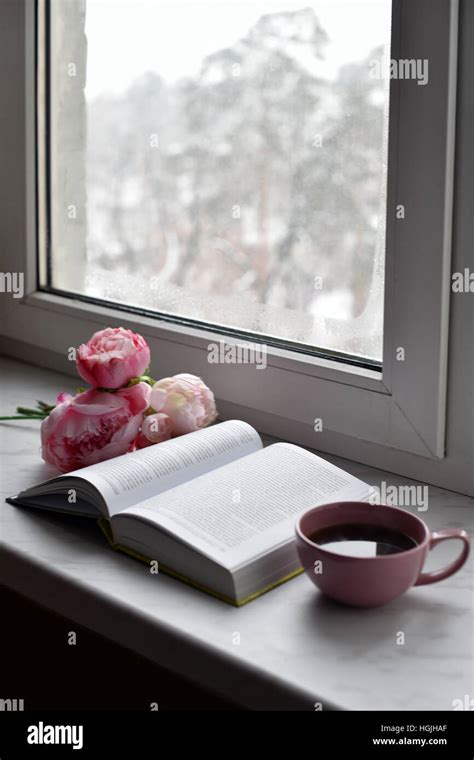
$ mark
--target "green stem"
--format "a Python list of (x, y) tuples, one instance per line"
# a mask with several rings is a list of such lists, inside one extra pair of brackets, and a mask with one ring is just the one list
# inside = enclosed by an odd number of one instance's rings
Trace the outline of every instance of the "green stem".
[(48, 414), (55, 408), (55, 405), (47, 404), (48, 403), (42, 401), (38, 401), (38, 404), (37, 404), (39, 411), (44, 412)]
[(41, 411), (37, 409), (32, 409), (24, 407), (17, 407), (16, 409), (17, 413), (30, 416), (34, 415), (39, 417), (42, 418), (47, 415), (45, 411)]
[(17, 420), (27, 419), (36, 420), (40, 420), (44, 419), (46, 415), (41, 416), (35, 415), (15, 415), (11, 416), (2, 416), (0, 417), (0, 421)]

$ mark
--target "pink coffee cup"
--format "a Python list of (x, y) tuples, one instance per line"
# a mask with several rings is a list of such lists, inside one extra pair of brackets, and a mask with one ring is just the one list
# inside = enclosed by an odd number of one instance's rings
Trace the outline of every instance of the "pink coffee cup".
[[(433, 583), (449, 577), (463, 566), (469, 554), (470, 544), (466, 531), (456, 528), (432, 532), (420, 518), (405, 510), (396, 507), (370, 504), (366, 502), (337, 502), (313, 508), (302, 515), (296, 524), (297, 550), (301, 563), (310, 579), (322, 593), (343, 603), (361, 607), (374, 607), (388, 602), (402, 594), (411, 587)], [(415, 541), (414, 547), (397, 553), (366, 557), (346, 556), (324, 548), (324, 544), (315, 543), (309, 536), (323, 529), (350, 524), (369, 525), (397, 531)], [(423, 572), (423, 566), (428, 553), (435, 545), (450, 539), (459, 539), (463, 545), (459, 557), (447, 566), (434, 572)]]

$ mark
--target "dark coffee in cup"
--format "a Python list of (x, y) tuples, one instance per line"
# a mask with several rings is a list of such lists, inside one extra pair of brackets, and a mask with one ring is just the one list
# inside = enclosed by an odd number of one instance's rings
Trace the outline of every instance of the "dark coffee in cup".
[(417, 546), (417, 542), (411, 537), (402, 532), (382, 525), (358, 523), (349, 523), (325, 527), (315, 531), (309, 536), (310, 540), (329, 551), (346, 556), (359, 557), (370, 557), (400, 553), (412, 549)]

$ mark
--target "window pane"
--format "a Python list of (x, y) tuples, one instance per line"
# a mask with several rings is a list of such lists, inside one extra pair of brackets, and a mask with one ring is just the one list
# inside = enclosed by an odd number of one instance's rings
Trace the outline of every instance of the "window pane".
[(50, 286), (268, 336), (379, 360), (382, 356), (388, 87), (387, 77), (375, 78), (373, 62), (389, 59), (391, 1), (364, 2), (265, 0), (163, 2), (156, 0), (53, 0), (51, 8), (51, 253)]

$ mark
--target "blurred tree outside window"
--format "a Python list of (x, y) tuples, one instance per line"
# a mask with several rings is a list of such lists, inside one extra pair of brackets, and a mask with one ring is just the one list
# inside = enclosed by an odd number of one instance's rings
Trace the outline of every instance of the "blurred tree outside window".
[[(371, 78), (371, 60), (389, 57), (391, 4), (388, 0), (312, 2), (161, 2), (157, 0), (53, 0), (51, 46), (51, 155), (53, 176), (57, 177), (52, 207), (51, 283), (53, 287), (268, 336), (382, 361), (389, 81)], [(75, 122), (74, 136), (67, 139), (67, 123)], [(76, 61), (78, 68), (74, 77), (67, 64)]]

